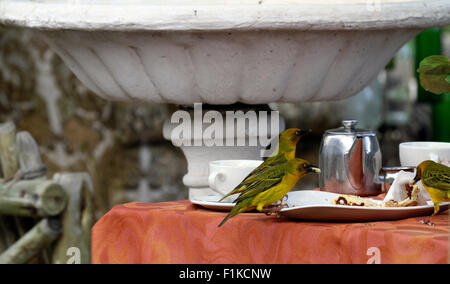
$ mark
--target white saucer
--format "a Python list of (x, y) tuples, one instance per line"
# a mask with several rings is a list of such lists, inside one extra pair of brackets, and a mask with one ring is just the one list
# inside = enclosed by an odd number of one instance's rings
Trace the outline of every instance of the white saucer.
[(201, 206), (208, 209), (220, 211), (229, 211), (234, 207), (235, 203), (227, 202), (218, 202), (218, 197), (216, 196), (201, 196), (199, 197), (194, 199), (190, 199), (191, 203)]

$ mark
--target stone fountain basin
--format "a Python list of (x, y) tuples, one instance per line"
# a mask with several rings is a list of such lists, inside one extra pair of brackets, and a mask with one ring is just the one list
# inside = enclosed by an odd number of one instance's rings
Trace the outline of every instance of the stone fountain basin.
[(29, 27), (38, 30), (82, 82), (98, 95), (110, 100), (137, 100), (162, 103), (191, 104), (197, 102), (212, 104), (229, 104), (240, 102), (251, 104), (263, 104), (273, 102), (304, 102), (342, 99), (354, 95), (365, 87), (388, 62), (401, 46), (425, 28), (450, 24), (450, 0), (262, 0), (173, 0), (95, 1), (91, 0), (65, 1), (19, 1), (3, 0), (0, 4), (0, 21), (6, 24)]

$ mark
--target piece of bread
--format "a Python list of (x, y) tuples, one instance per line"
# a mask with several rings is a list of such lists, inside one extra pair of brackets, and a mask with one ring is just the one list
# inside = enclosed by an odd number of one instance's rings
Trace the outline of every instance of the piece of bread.
[(404, 207), (415, 206), (418, 204), (417, 199), (418, 201), (419, 193), (420, 189), (419, 189), (418, 185), (414, 185), (411, 191), (411, 187), (408, 185), (406, 185), (405, 188), (408, 192), (408, 198), (402, 201), (397, 202), (399, 201), (390, 200), (386, 202), (384, 202), (382, 207)]
[(332, 201), (332, 204), (339, 205), (357, 206), (372, 207), (380, 207), (382, 206), (378, 203), (374, 202), (372, 199), (368, 198), (363, 198), (358, 196), (350, 195), (340, 195)]
[(363, 198), (358, 196), (350, 195), (340, 195), (332, 201), (332, 204), (337, 205), (359, 206), (368, 207), (401, 207), (416, 206), (419, 195), (420, 190), (418, 186), (414, 185), (411, 190), (410, 188), (405, 188), (408, 192), (408, 198), (402, 201), (398, 201), (390, 200), (386, 202), (380, 203), (375, 202), (373, 199), (367, 198)]

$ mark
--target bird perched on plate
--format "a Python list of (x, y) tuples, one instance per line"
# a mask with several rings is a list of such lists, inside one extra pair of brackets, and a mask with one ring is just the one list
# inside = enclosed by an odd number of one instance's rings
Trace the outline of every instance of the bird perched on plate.
[(311, 172), (320, 173), (320, 169), (312, 165), (306, 160), (295, 158), (295, 152), (296, 146), (301, 136), (310, 132), (310, 130), (288, 129), (282, 133), (280, 137), (278, 153), (274, 156), (269, 158), (262, 164), (248, 175), (236, 188), (224, 197), (234, 194), (241, 193), (235, 201), (237, 203), (219, 225), (220, 228), (226, 221), (237, 214), (255, 209), (261, 212), (266, 207), (282, 199), (292, 188), (300, 178)]
[(413, 181), (409, 182), (411, 186), (415, 184), (420, 180), (421, 180), (424, 187), (428, 192), (434, 204), (434, 210), (433, 214), (429, 217), (428, 221), (422, 221), (422, 222), (430, 225), (434, 225), (431, 222), (431, 217), (435, 215), (439, 212), (439, 202), (450, 201), (450, 168), (444, 165), (435, 162), (430, 160), (426, 160), (428, 161), (424, 161), (417, 166), (416, 175)]
[(238, 185), (230, 192), (219, 200), (219, 202), (231, 195), (239, 193), (245, 190), (255, 182), (265, 178), (268, 178), (266, 172), (269, 168), (273, 173), (273, 168), (282, 165), (288, 161), (295, 158), (296, 146), (299, 141), (301, 137), (311, 132), (311, 129), (305, 129), (291, 128), (284, 131), (280, 136), (279, 142), (277, 146), (278, 149), (274, 152), (275, 153), (254, 170)]

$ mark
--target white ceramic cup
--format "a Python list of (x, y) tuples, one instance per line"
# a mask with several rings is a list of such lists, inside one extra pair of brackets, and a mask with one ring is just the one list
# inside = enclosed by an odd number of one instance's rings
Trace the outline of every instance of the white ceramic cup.
[(400, 162), (402, 166), (418, 166), (422, 161), (429, 160), (442, 163), (448, 163), (450, 160), (450, 143), (442, 142), (407, 142), (399, 144), (399, 148)]
[(231, 191), (241, 182), (246, 178), (249, 173), (260, 165), (264, 161), (256, 160), (217, 160), (209, 162), (209, 184), (210, 188), (218, 193), (223, 196), (227, 194)]

